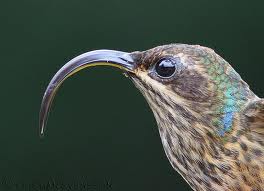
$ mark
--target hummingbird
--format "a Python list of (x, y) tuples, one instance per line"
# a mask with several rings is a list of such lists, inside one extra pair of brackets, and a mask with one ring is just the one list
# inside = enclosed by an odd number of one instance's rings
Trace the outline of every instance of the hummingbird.
[(156, 47), (145, 51), (135, 51), (130, 53), (112, 50), (95, 50), (77, 56), (64, 65), (52, 78), (45, 92), (41, 105), (39, 122), (40, 128), (40, 135), (43, 137), (49, 111), (54, 97), (59, 87), (68, 77), (85, 68), (102, 65), (117, 67), (129, 78), (145, 98), (154, 115), (165, 153), (172, 167), (180, 174), (193, 190), (198, 191), (264, 191), (264, 100), (260, 98), (251, 91), (248, 85), (226, 60), (221, 57), (212, 49), (198, 45), (176, 44), (171, 44)]

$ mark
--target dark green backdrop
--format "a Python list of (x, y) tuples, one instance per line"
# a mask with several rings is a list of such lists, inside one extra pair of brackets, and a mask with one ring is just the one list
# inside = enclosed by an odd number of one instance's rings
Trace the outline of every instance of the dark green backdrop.
[(259, 96), (264, 96), (263, 77), (263, 68), (264, 18), (263, 1), (248, 1), (174, 0), (152, 1), (136, 0), (132, 1), (116, 0), (9, 0), (0, 4), (1, 72), (1, 91), (0, 165), (0, 190), (112, 190), (142, 191), (149, 190), (157, 191), (170, 190), (191, 190), (184, 181), (171, 167), (163, 150), (154, 118), (144, 99), (129, 80), (122, 75), (117, 69), (101, 67), (85, 70), (66, 81), (59, 91), (50, 115), (46, 137), (41, 140), (38, 135), (38, 114), (41, 100), (47, 84), (55, 72), (70, 59), (86, 51), (103, 48), (127, 51), (142, 50), (159, 45), (176, 42), (205, 45), (212, 48), (230, 62)]

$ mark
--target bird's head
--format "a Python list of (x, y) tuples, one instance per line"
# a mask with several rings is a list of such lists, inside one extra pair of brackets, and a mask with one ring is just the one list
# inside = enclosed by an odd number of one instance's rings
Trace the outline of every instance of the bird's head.
[[(183, 130), (191, 130), (191, 134), (195, 135), (206, 133), (214, 134), (222, 136), (231, 129), (232, 124), (235, 114), (250, 96), (248, 86), (228, 63), (211, 49), (197, 45), (175, 44), (156, 47), (145, 51), (128, 53), (119, 51), (103, 50), (92, 51), (78, 56), (67, 63), (58, 71), (49, 84), (44, 95), (40, 115), (40, 133), (44, 134), (44, 128), (49, 110), (54, 96), (58, 88), (65, 79), (80, 70), (91, 66), (106, 65), (117, 67), (123, 70), (145, 97), (150, 106), (153, 111), (161, 131), (167, 126), (175, 126), (178, 135)], [(199, 128), (195, 128), (195, 124), (199, 125)]]
[(52, 79), (46, 90), (42, 103), (40, 114), (40, 130), (41, 136), (44, 132), (44, 128), (49, 110), (54, 96), (58, 88), (66, 78), (80, 70), (91, 66), (106, 65), (117, 67), (123, 70), (145, 97), (151, 108), (157, 121), (161, 135), (166, 140), (173, 141), (169, 138), (174, 137), (182, 144), (182, 138), (193, 140), (196, 138), (203, 139), (207, 136), (215, 138), (223, 136), (232, 130), (237, 114), (247, 101), (249, 97), (255, 96), (250, 91), (248, 86), (228, 63), (211, 49), (197, 45), (175, 44), (170, 45), (159, 46), (152, 49), (140, 52), (138, 51), (130, 53), (108, 50), (100, 50), (88, 52), (76, 57), (63, 66), (55, 75)]

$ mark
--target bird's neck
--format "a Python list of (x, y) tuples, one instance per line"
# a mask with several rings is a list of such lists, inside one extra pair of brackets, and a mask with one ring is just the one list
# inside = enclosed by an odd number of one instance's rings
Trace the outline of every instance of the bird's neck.
[[(166, 154), (171, 164), (176, 171), (178, 171), (194, 190), (198, 191), (213, 190), (217, 191), (228, 190), (236, 190), (236, 187), (240, 185), (241, 173), (234, 169), (239, 162), (241, 166), (246, 163), (239, 161), (239, 147), (238, 140), (241, 136), (236, 133), (242, 132), (239, 118), (239, 113), (235, 112), (233, 113), (232, 124), (232, 131), (227, 132), (224, 136), (220, 136), (215, 130), (220, 127), (213, 128), (212, 125), (216, 125), (212, 119), (212, 113), (207, 114), (203, 113), (198, 114), (185, 108), (181, 106), (174, 106), (174, 110), (167, 107), (163, 110), (158, 110), (152, 105), (151, 107), (157, 122), (163, 146)], [(225, 117), (225, 112), (220, 115)], [(219, 116), (217, 113), (215, 116)]]
[[(138, 86), (148, 102), (153, 112), (157, 122), (163, 146), (166, 154), (171, 164), (176, 171), (180, 173), (183, 177), (195, 191), (201, 191), (246, 190), (247, 186), (240, 189), (241, 183), (241, 168), (247, 168), (248, 164), (243, 159), (239, 158), (240, 145), (238, 143), (237, 139), (241, 139), (239, 134), (243, 125), (240, 125), (240, 119), (239, 115), (241, 110), (249, 99), (248, 97), (229, 98), (223, 101), (219, 101), (219, 97), (212, 98), (209, 103), (189, 102), (180, 99), (173, 95), (171, 96), (161, 92), (158, 94), (151, 94)], [(226, 93), (227, 98), (230, 93)], [(222, 134), (220, 130), (224, 130)], [(243, 158), (247, 157), (246, 154)]]
[[(222, 143), (222, 141), (214, 137), (214, 135), (209, 132), (206, 134), (201, 135), (199, 132), (192, 129), (198, 129), (201, 124), (195, 123), (191, 126), (166, 125), (160, 121), (159, 124), (159, 130), (163, 146), (166, 154), (171, 164), (176, 171), (182, 175), (182, 176), (194, 190), (199, 191), (212, 190), (219, 191), (229, 187), (227, 187), (230, 183), (230, 176), (233, 176), (229, 173), (231, 166), (230, 161), (225, 161), (226, 150)], [(186, 129), (179, 134), (177, 131), (181, 131), (178, 129)], [(232, 153), (229, 155), (235, 155), (238, 153)]]
[(227, 132), (224, 136), (220, 136), (215, 132), (209, 117), (201, 112), (200, 116), (194, 115), (180, 106), (176, 110), (172, 110), (169, 108), (158, 113), (157, 110), (153, 110), (155, 117), (157, 121), (162, 142), (165, 152), (171, 164), (176, 171), (182, 175), (182, 176), (195, 191), (216, 191), (229, 190), (234, 191), (239, 190), (243, 191), (252, 190), (253, 187), (262, 190), (259, 184), (256, 184), (254, 178), (252, 179), (253, 173), (255, 178), (261, 179), (261, 173), (264, 169), (264, 166), (255, 162), (252, 162), (257, 154), (254, 150), (257, 148), (263, 148), (251, 139), (240, 117), (241, 112), (234, 112), (232, 123), (232, 131)]

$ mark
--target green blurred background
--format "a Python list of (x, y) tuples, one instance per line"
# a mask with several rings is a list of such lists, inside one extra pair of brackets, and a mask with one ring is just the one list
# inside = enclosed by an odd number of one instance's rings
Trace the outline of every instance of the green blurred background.
[[(38, 185), (54, 182), (63, 190), (139, 190), (161, 191), (166, 190), (191, 190), (181, 177), (171, 167), (163, 150), (154, 118), (145, 100), (128, 79), (124, 77), (118, 69), (106, 67), (100, 67), (82, 71), (65, 82), (58, 92), (50, 115), (46, 137), (41, 140), (38, 135), (38, 116), (40, 104), (46, 85), (57, 70), (70, 59), (84, 52), (96, 49), (113, 49), (125, 51), (144, 50), (159, 45), (175, 42), (204, 45), (212, 48), (229, 62), (251, 86), (255, 93), (261, 97), (264, 97), (263, 78), (263, 68), (264, 21), (263, 1), (242, 1), (178, 0), (148, 1), (136, 0), (132, 1), (116, 0), (11, 0), (0, 3), (1, 28), (0, 32), (1, 66), (1, 122), (0, 145), (0, 190), (35, 190)], [(76, 188), (79, 184), (86, 184), (89, 188)], [(43, 190), (60, 190), (51, 186)], [(66, 185), (75, 187), (62, 187)]]

